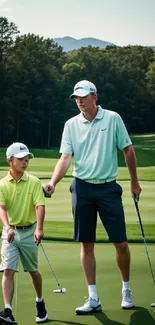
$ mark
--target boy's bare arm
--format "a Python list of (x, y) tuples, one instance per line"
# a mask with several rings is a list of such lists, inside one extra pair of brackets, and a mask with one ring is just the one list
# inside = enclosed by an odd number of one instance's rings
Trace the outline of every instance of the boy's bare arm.
[(43, 231), (43, 227), (45, 215), (45, 206), (41, 205), (40, 205), (36, 207), (37, 220), (37, 224), (35, 234), (35, 241), (37, 244), (37, 246), (40, 242), (44, 234)]
[(0, 208), (0, 219), (7, 232), (8, 236), (8, 242), (13, 242), (15, 234), (14, 229), (9, 225), (9, 221), (7, 213), (7, 210), (5, 205), (1, 205)]

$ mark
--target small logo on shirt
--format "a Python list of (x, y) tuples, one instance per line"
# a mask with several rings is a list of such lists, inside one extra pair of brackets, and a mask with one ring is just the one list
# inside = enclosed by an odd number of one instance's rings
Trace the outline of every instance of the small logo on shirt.
[(101, 129), (101, 131), (104, 131), (108, 128), (103, 128), (105, 129)]
[(127, 144), (129, 142), (127, 137), (125, 141)]

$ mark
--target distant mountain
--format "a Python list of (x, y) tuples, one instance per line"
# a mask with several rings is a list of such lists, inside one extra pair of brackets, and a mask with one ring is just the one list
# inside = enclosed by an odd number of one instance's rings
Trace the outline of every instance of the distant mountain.
[(95, 38), (85, 38), (77, 39), (67, 36), (66, 37), (60, 38), (54, 38), (54, 42), (58, 44), (59, 46), (63, 47), (64, 51), (66, 52), (71, 51), (75, 49), (78, 49), (82, 47), (86, 47), (90, 45), (93, 47), (97, 47), (104, 48), (109, 45), (110, 46), (115, 46), (115, 44), (105, 41), (100, 40)]

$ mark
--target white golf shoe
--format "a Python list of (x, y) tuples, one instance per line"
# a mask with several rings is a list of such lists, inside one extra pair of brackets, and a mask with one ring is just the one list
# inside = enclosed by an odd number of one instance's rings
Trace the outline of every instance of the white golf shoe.
[(155, 303), (153, 303), (152, 302), (151, 307), (155, 307)]
[(83, 306), (76, 308), (76, 314), (79, 315), (85, 315), (93, 313), (101, 312), (102, 310), (101, 304), (99, 299), (97, 300), (94, 299), (89, 297), (85, 302)]
[(134, 303), (132, 298), (132, 294), (130, 289), (125, 289), (123, 290), (122, 291), (122, 300), (121, 305), (122, 309), (130, 309), (134, 307)]

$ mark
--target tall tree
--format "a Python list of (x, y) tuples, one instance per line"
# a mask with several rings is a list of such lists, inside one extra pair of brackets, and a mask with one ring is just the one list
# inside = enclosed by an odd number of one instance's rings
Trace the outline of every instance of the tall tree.
[(12, 22), (8, 23), (10, 22), (4, 17), (0, 17), (0, 144), (3, 140), (3, 132), (4, 118), (5, 114), (4, 109), (7, 105), (11, 106), (11, 104), (7, 98), (8, 89), (9, 79), (8, 81), (9, 76), (7, 76), (7, 60), (9, 49), (13, 44), (17, 35), (19, 32), (17, 26)]
[(0, 17), (0, 47), (1, 49), (5, 49), (13, 44), (14, 41), (16, 36), (19, 32), (19, 31), (17, 27), (13, 22), (9, 22), (6, 17)]
[(60, 79), (61, 65), (61, 60), (63, 55), (62, 48), (55, 45), (52, 39), (45, 39), (33, 34), (30, 34), (17, 37), (14, 45), (11, 49), (9, 54), (8, 63), (9, 75), (12, 76), (12, 84), (11, 95), (14, 108), (14, 129), (17, 129), (16, 138), (22, 139), (28, 143), (28, 145), (32, 146), (49, 147), (52, 138), (51, 134), (55, 128), (55, 112), (57, 109), (56, 95), (58, 91), (58, 80)]

